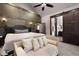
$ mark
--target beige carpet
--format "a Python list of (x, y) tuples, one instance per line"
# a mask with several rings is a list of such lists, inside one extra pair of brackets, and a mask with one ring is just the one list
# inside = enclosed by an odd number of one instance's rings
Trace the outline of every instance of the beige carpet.
[(65, 43), (61, 42), (60, 42), (58, 47), (59, 51), (59, 56), (79, 56), (79, 46), (77, 46)]

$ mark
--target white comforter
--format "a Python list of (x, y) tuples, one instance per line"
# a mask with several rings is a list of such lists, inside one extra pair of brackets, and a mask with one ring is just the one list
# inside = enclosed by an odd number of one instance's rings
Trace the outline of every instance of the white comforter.
[(7, 34), (5, 39), (5, 43), (2, 49), (5, 51), (8, 51), (13, 50), (13, 42), (27, 38), (39, 36), (45, 35), (40, 33), (38, 33), (40, 34), (31, 32), (29, 33), (25, 33), (13, 34)]

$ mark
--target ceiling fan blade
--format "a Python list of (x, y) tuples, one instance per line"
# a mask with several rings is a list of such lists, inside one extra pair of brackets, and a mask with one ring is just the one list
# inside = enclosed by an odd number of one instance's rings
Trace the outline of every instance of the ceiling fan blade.
[(42, 4), (42, 3), (40, 4), (33, 6), (36, 7), (43, 5)]
[(44, 11), (45, 7), (42, 7), (42, 11)]
[(47, 7), (54, 7), (54, 6), (50, 4), (46, 4)]

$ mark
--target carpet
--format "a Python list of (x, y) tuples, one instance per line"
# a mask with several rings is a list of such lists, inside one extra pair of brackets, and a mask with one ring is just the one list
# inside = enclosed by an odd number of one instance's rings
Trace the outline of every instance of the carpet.
[(57, 55), (62, 56), (79, 56), (79, 46), (73, 45), (66, 43), (60, 42), (58, 46), (59, 54)]

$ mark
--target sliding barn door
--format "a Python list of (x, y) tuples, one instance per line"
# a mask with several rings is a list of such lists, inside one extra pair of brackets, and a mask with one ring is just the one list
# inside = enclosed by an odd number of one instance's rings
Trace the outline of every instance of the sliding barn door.
[(64, 26), (63, 31), (63, 41), (67, 43), (76, 44), (74, 45), (79, 45), (79, 9), (74, 9), (76, 10), (73, 10), (64, 15), (63, 16), (63, 23), (64, 21), (63, 26), (64, 24), (63, 28)]

